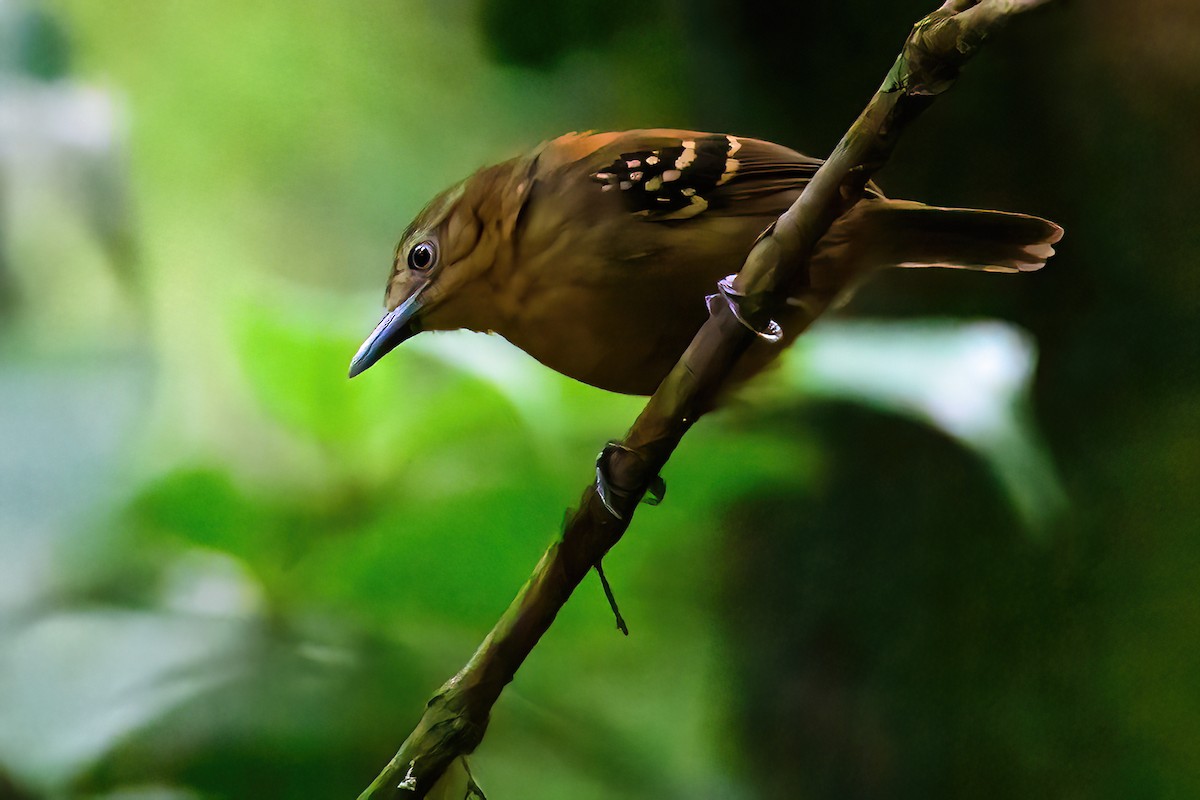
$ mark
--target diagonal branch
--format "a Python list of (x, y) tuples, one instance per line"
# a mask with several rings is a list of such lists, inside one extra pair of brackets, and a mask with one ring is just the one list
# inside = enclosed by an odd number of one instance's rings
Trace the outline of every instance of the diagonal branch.
[(1049, 0), (950, 0), (916, 24), (879, 90), (798, 198), (755, 245), (728, 292), (737, 303), (713, 302), (711, 316), (642, 412), (620, 446), (607, 450), (607, 469), (621, 517), (608, 513), (594, 486), (589, 486), (559, 540), (545, 552), (527, 583), (464, 668), (432, 697), (417, 727), (359, 800), (424, 798), (453, 759), (472, 752), (483, 738), (492, 706), (579, 583), (624, 534), (638, 502), (692, 424), (708, 409), (742, 353), (756, 338), (750, 327), (764, 331), (794, 275), (801, 275), (816, 244), (838, 216), (860, 199), (869, 177), (886, 162), (903, 128), (954, 82), (961, 67), (1008, 17), (1044, 4)]

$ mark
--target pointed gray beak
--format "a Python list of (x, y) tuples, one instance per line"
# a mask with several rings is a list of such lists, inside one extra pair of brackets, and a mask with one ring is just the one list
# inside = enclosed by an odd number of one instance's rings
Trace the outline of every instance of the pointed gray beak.
[(396, 308), (386, 314), (369, 337), (364, 341), (351, 361), (348, 377), (353, 378), (370, 367), (394, 348), (419, 332), (415, 319), (422, 306), (421, 296), (426, 284), (421, 287)]

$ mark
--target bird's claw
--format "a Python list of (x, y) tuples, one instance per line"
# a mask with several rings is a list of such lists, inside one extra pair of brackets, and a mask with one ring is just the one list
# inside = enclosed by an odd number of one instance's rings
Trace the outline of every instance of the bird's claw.
[(775, 321), (769, 318), (761, 325), (751, 322), (751, 315), (743, 306), (747, 301), (747, 296), (736, 291), (733, 286), (735, 275), (730, 275), (718, 282), (718, 294), (708, 295), (706, 299), (710, 314), (715, 313), (716, 309), (716, 303), (723, 299), (736, 319), (744, 326), (760, 338), (770, 343), (777, 343), (782, 337), (783, 332), (780, 325)]
[[(617, 519), (624, 519), (623, 514), (617, 509), (618, 505), (623, 505), (634, 492), (614, 485), (608, 476), (608, 461), (614, 451), (619, 450), (632, 453), (637, 452), (618, 442), (610, 441), (597, 457), (596, 466), (596, 492), (606, 510)], [(665, 496), (666, 490), (666, 483), (658, 474), (651, 479), (642, 496), (641, 502), (651, 506), (659, 505)]]

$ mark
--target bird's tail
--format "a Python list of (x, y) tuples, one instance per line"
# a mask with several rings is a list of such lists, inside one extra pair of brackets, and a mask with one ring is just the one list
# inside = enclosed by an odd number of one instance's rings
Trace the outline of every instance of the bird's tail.
[(877, 199), (859, 203), (851, 239), (858, 255), (871, 261), (870, 267), (943, 267), (995, 272), (1025, 272), (1039, 270), (1054, 253), (1053, 244), (1061, 239), (1064, 230), (1052, 221), (1025, 214), (995, 211), (937, 207), (909, 201)]

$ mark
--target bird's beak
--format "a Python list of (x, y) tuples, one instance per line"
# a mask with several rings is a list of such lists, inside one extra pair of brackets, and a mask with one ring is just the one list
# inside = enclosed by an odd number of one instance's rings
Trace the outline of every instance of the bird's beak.
[(416, 322), (416, 316), (423, 305), (421, 297), (427, 284), (423, 285), (396, 308), (386, 314), (369, 337), (364, 341), (351, 361), (348, 377), (353, 378), (370, 367), (394, 348), (419, 332)]

